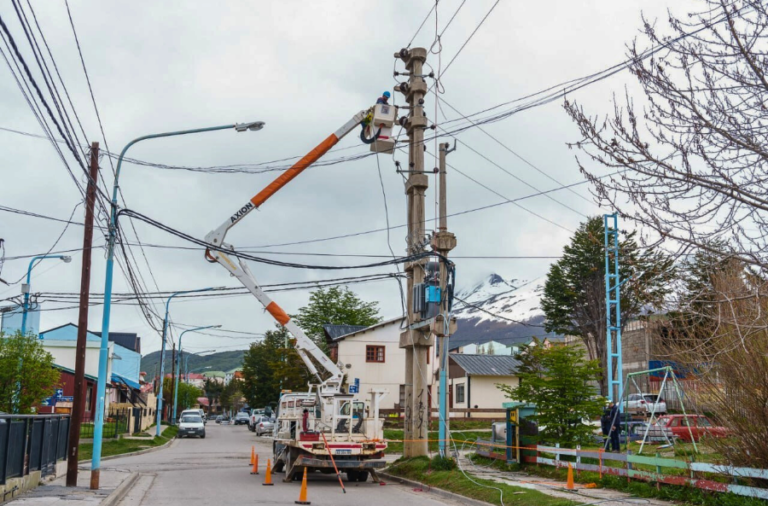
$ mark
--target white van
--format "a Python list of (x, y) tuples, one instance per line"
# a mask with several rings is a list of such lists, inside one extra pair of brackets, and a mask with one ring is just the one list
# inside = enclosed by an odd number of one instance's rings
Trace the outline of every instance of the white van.
[(185, 414), (194, 414), (199, 415), (202, 419), (204, 424), (208, 423), (207, 422), (207, 418), (206, 417), (203, 409), (190, 409), (182, 411), (180, 417), (184, 415)]

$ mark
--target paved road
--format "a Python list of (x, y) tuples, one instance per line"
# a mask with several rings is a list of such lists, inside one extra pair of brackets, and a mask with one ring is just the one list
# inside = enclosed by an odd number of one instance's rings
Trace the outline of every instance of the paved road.
[[(207, 426), (207, 439), (177, 439), (166, 449), (146, 454), (105, 461), (103, 467), (110, 470), (140, 473), (140, 478), (119, 505), (126, 506), (204, 505), (209, 506), (259, 504), (278, 504), (293, 505), (299, 494), (300, 483), (282, 483), (283, 474), (273, 474), (273, 487), (262, 486), (267, 458), (271, 458), (271, 439), (257, 437), (244, 426), (220, 426), (210, 422)], [(408, 506), (437, 506), (458, 504), (393, 483), (382, 486), (372, 483), (345, 483), (347, 494), (342, 493), (335, 476), (311, 473), (308, 482), (309, 499), (313, 505), (354, 506)], [(255, 445), (260, 457), (260, 475), (250, 475), (249, 461), (251, 445)]]

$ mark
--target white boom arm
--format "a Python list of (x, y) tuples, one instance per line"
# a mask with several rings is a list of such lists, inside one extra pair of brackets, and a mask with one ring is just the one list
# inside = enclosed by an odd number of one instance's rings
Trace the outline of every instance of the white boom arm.
[[(235, 264), (234, 259), (225, 253), (215, 250), (206, 250), (206, 257), (209, 261), (219, 263), (243, 284), (264, 306), (277, 322), (287, 329), (296, 340), (296, 350), (312, 374), (316, 375), (321, 383), (319, 391), (322, 395), (333, 395), (339, 392), (343, 382), (344, 374), (338, 365), (334, 363), (322, 351), (290, 318), (284, 310), (273, 301), (269, 297), (259, 286), (254, 276), (244, 261), (239, 258)], [(328, 137), (250, 200), (225, 222), (206, 236), (206, 242), (220, 247), (226, 250), (235, 250), (232, 246), (224, 242), (227, 231), (253, 210), (258, 208), (273, 195), (321, 157), (363, 121), (368, 111), (360, 111), (339, 129)], [(314, 364), (308, 355), (312, 356), (332, 376), (323, 380)]]

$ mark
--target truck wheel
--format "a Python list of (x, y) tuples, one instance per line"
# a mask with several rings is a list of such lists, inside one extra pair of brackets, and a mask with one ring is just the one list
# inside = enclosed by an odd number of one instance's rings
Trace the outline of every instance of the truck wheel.
[(345, 472), (347, 476), (347, 481), (352, 482), (358, 481), (358, 475), (359, 477), (358, 471), (349, 470)]
[(357, 477), (357, 481), (360, 482), (367, 482), (369, 476), (369, 472), (367, 471), (359, 471)]

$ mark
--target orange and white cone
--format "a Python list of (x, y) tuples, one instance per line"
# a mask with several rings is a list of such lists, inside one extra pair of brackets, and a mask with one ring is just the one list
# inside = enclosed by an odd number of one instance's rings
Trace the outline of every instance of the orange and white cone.
[(251, 454), (249, 465), (252, 466), (253, 466), (255, 453), (255, 447), (253, 446), (252, 445)]
[(575, 489), (574, 482), (573, 471), (571, 463), (568, 463), (568, 469), (567, 478), (566, 489), (571, 490)]
[(295, 504), (304, 505), (309, 505), (312, 503), (307, 500), (307, 467), (304, 467), (302, 483), (300, 491), (300, 495), (299, 500), (295, 501)]
[(271, 462), (268, 458), (266, 470), (265, 479), (264, 483), (261, 484), (264, 486), (273, 486), (272, 480), (271, 477)]
[(252, 469), (250, 473), (252, 475), (257, 475), (259, 474), (258, 469), (258, 454), (254, 454), (254, 458), (252, 460)]

